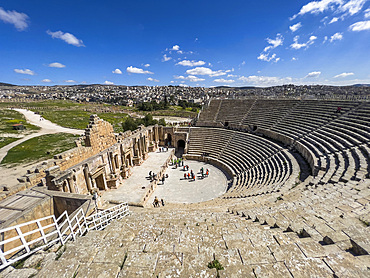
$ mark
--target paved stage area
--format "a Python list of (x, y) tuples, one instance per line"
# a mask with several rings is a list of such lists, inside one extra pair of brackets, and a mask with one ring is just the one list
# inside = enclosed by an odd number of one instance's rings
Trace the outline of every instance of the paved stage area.
[[(184, 179), (184, 172), (181, 166), (176, 169), (174, 166), (169, 166), (165, 173), (169, 175), (164, 184), (160, 181), (155, 191), (147, 203), (148, 207), (152, 205), (155, 195), (160, 199), (163, 198), (165, 202), (176, 203), (195, 203), (213, 199), (221, 195), (226, 191), (227, 185), (227, 181), (226, 177), (222, 171), (212, 165), (196, 161), (184, 161), (184, 165), (189, 165), (189, 171), (192, 170), (196, 175), (195, 181)], [(124, 180), (123, 184), (120, 188), (111, 190), (103, 193), (102, 199), (107, 202), (111, 201), (115, 203), (118, 202), (139, 203), (145, 192), (143, 186), (147, 187), (150, 182), (147, 178), (150, 171), (157, 173), (168, 158), (172, 149), (169, 149), (168, 152), (161, 152), (149, 153), (149, 158), (140, 165), (132, 168), (132, 174), (128, 179)], [(200, 169), (202, 166), (205, 170), (208, 168), (210, 172), (209, 176), (203, 179), (201, 178)]]
[[(194, 203), (201, 202), (213, 199), (225, 193), (227, 186), (227, 178), (221, 170), (212, 165), (196, 161), (189, 160), (184, 162), (184, 165), (189, 165), (189, 171), (192, 170), (196, 175), (195, 181), (184, 179), (184, 172), (181, 166), (176, 168), (170, 165), (166, 172), (169, 176), (163, 185), (160, 181), (156, 190), (147, 203), (147, 206), (151, 206), (156, 195), (159, 199), (159, 200), (163, 198), (165, 202), (176, 203)], [(205, 171), (208, 168), (210, 172), (209, 176), (203, 179), (201, 178), (200, 169), (203, 167)]]
[(148, 159), (144, 161), (142, 165), (133, 167), (132, 170), (132, 174), (129, 178), (124, 180), (123, 184), (117, 189), (113, 189), (107, 192), (103, 192), (103, 196), (102, 197), (103, 201), (107, 201), (135, 203), (139, 203), (145, 192), (142, 188), (143, 186), (147, 187), (151, 181), (146, 178), (149, 176), (149, 171), (156, 173), (160, 171), (161, 167), (165, 162), (173, 149), (169, 148), (167, 152), (160, 152), (158, 151), (149, 153)]

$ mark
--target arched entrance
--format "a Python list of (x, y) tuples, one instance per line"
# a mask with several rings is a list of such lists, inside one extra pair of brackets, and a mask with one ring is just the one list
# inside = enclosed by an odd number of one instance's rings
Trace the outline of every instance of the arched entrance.
[(181, 139), (177, 141), (177, 143), (176, 156), (180, 157), (184, 153), (185, 145), (186, 144), (184, 140)]
[(166, 133), (165, 144), (165, 145), (169, 147), (170, 146), (172, 145), (172, 137), (170, 133), (168, 133), (167, 135)]

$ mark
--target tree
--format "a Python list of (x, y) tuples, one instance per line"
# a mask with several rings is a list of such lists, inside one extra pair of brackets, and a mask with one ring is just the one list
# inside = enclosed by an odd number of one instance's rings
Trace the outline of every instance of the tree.
[(159, 125), (166, 126), (166, 122), (164, 118), (161, 118), (158, 123)]

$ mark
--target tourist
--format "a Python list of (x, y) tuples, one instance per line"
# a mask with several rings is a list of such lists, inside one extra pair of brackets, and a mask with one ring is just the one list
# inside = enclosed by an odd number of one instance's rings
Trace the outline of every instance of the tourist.
[(159, 207), (160, 206), (159, 201), (157, 197), (158, 196), (155, 196), (153, 204), (154, 207)]
[(184, 179), (187, 179), (187, 173), (184, 173)]
[(163, 174), (162, 180), (162, 184), (164, 184), (165, 180), (165, 176)]
[(337, 107), (337, 109), (336, 113), (341, 113), (341, 109), (343, 109), (341, 107)]
[(165, 206), (165, 204), (163, 199), (161, 199), (161, 202), (162, 206)]
[(190, 173), (186, 174), (188, 175), (188, 179), (190, 179)]
[(206, 169), (206, 176), (207, 178), (209, 174), (209, 170), (207, 169)]

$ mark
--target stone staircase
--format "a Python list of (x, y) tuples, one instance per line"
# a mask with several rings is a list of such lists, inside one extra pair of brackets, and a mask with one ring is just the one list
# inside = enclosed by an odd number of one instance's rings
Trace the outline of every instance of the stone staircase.
[[(369, 228), (362, 224), (344, 204), (350, 204), (349, 189), (338, 188), (337, 190), (314, 189), (304, 190), (297, 188), (283, 196), (284, 200), (274, 201), (259, 196), (247, 202), (219, 199), (191, 205), (172, 205), (154, 209), (132, 208), (131, 216), (113, 222), (103, 231), (90, 231), (87, 235), (80, 237), (64, 246), (55, 246), (50, 250), (30, 257), (24, 265), (38, 269), (32, 273), (38, 277), (211, 277), (279, 277), (370, 277)], [(370, 204), (368, 185), (363, 185), (361, 191), (356, 191), (364, 210)], [(7, 277), (30, 277), (18, 275), (25, 269), (6, 270)], [(217, 259), (224, 269), (218, 270), (208, 268), (209, 263)], [(330, 214), (335, 198), (347, 199)], [(333, 200), (325, 207), (322, 200), (323, 196), (330, 200), (329, 194)], [(313, 212), (315, 204), (317, 209)]]

